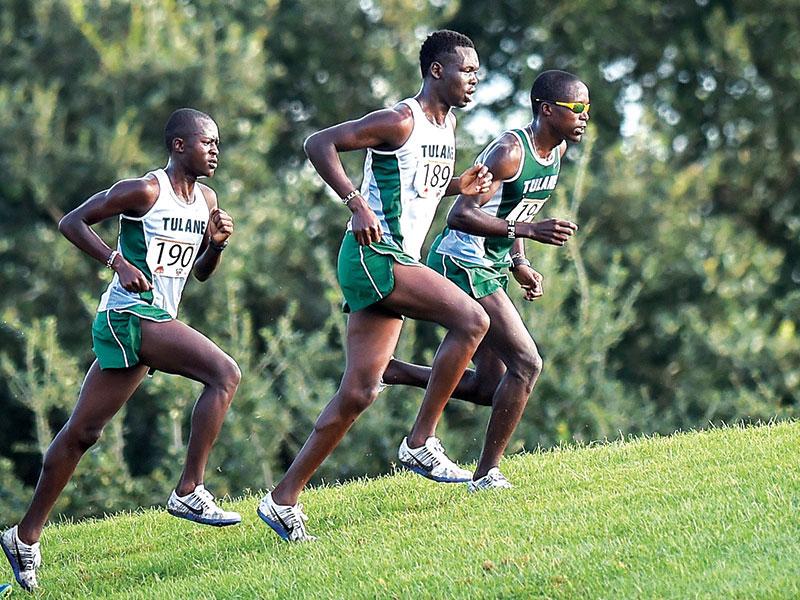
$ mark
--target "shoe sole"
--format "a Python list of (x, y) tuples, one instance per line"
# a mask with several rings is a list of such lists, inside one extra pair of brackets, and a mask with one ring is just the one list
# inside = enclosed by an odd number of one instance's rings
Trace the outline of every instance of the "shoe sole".
[(496, 491), (509, 489), (513, 489), (505, 486), (501, 487), (474, 487), (469, 485), (469, 482), (467, 485), (467, 489), (469, 493), (476, 493)]
[[(8, 560), (13, 572), (15, 579), (20, 586), (25, 590), (30, 592), (34, 589), (26, 585), (20, 578), (20, 572), (18, 564), (16, 560), (10, 551), (6, 546), (4, 542), (0, 541), (0, 545), (3, 549), (4, 553)], [(5, 595), (10, 592), (4, 590)], [(10, 585), (8, 589), (10, 590)]]
[(472, 476), (460, 478), (447, 478), (434, 476), (430, 472), (425, 470), (417, 465), (399, 460), (400, 464), (407, 469), (422, 476), (427, 479), (440, 483), (465, 483), (472, 480)]
[(241, 521), (241, 517), (237, 520), (233, 519), (225, 520), (216, 520), (205, 518), (201, 516), (190, 513), (183, 512), (168, 508), (167, 512), (173, 516), (200, 524), (218, 527), (224, 527), (239, 524)]
[(260, 519), (264, 522), (272, 529), (285, 541), (289, 541), (289, 534), (281, 524), (273, 520), (261, 511), (260, 506), (256, 511)]

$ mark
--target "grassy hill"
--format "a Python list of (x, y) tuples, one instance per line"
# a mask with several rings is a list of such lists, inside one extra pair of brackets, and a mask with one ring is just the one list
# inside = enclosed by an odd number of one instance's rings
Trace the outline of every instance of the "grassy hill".
[[(241, 526), (219, 530), (173, 519), (164, 511), (147, 510), (135, 514), (46, 528), (43, 540), (44, 567), (40, 571), (43, 598), (622, 598), (800, 598), (800, 472), (800, 423), (786, 423), (752, 428), (733, 428), (529, 454), (510, 458), (501, 466), (516, 488), (505, 492), (469, 496), (464, 486), (435, 484), (408, 473), (311, 490), (303, 496), (311, 532), (321, 537), (315, 544), (291, 545), (280, 541), (256, 516), (257, 496), (226, 503), (244, 514)], [(0, 582), (12, 578), (4, 563)], [(16, 587), (12, 599), (26, 596)]]

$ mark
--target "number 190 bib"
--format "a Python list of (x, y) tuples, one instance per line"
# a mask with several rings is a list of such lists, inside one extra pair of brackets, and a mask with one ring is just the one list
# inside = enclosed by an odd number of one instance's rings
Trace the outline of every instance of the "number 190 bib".
[(186, 277), (193, 262), (195, 250), (194, 244), (168, 238), (154, 237), (149, 244), (146, 261), (153, 276), (170, 277)]

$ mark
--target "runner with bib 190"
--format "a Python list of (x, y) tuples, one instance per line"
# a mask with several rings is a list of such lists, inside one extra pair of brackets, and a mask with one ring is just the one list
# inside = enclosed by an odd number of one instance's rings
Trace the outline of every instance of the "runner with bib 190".
[[(236, 362), (205, 336), (177, 319), (178, 305), (190, 272), (204, 282), (216, 268), (233, 229), (233, 219), (217, 206), (216, 192), (196, 179), (214, 175), (220, 158), (218, 125), (207, 114), (191, 109), (179, 109), (172, 114), (165, 127), (165, 141), (169, 154), (169, 164), (140, 178), (123, 180), (93, 196), (62, 218), (58, 229), (79, 248), (116, 273), (102, 297), (92, 329), (93, 347), (96, 358), (85, 377), (74, 412), (48, 448), (31, 504), (19, 524), (3, 533), (0, 542), (20, 585), (27, 591), (37, 587), (36, 569), (41, 565), (39, 541), (45, 521), (84, 453), (98, 440), (104, 427), (132, 395), (150, 369), (181, 375), (205, 384), (194, 407), (186, 461), (182, 475), (166, 506), (171, 515), (217, 527), (241, 522), (240, 514), (221, 510), (203, 484), (206, 463), (241, 378)], [(119, 217), (118, 246), (112, 250), (90, 227), (112, 217)]]

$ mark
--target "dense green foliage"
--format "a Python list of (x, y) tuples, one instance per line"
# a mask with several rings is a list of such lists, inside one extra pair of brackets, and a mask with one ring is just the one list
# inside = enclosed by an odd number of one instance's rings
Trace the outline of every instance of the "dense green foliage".
[(291, 545), (280, 540), (256, 515), (257, 496), (224, 503), (243, 513), (243, 523), (220, 531), (171, 518), (164, 510), (146, 510), (102, 520), (48, 527), (42, 539), (45, 564), (39, 573), (44, 598), (409, 598), (709, 598), (796, 598), (800, 592), (795, 566), (800, 558), (800, 526), (795, 516), (800, 483), (793, 454), (800, 440), (800, 424), (788, 423), (766, 427), (720, 430), (521, 455), (508, 460), (504, 465), (515, 489), (470, 496), (463, 485), (437, 485), (409, 473), (312, 490), (304, 498), (309, 527), (320, 539), (312, 544)]
[[(428, 31), (448, 25), (472, 36), (482, 60), (483, 80), (474, 109), (459, 113), (459, 167), (467, 166), (481, 145), (505, 126), (521, 126), (529, 119), (528, 90), (538, 70), (563, 67), (579, 74), (590, 86), (594, 116), (584, 145), (571, 148), (548, 216), (571, 216), (582, 228), (566, 249), (527, 246), (536, 267), (545, 277), (546, 298), (524, 306), (516, 289), (512, 292), (544, 355), (545, 368), (510, 450), (645, 432), (664, 432), (722, 422), (796, 416), (800, 363), (797, 323), (800, 271), (799, 130), (790, 110), (800, 101), (798, 13), (788, 0), (755, 3), (720, 0), (545, 3), (539, 0), (487, 3), (398, 0), (283, 1), (213, 0), (7, 0), (0, 8), (0, 170), (0, 374), (0, 523), (17, 520), (35, 482), (44, 449), (68, 415), (91, 355), (88, 326), (109, 273), (62, 239), (54, 226), (64, 213), (119, 178), (139, 175), (165, 162), (161, 130), (171, 110), (186, 105), (210, 112), (220, 124), (223, 146), (220, 169), (211, 184), (236, 222), (236, 232), (219, 271), (206, 284), (189, 284), (181, 315), (238, 359), (245, 377), (210, 462), (208, 487), (221, 494), (272, 485), (303, 442), (316, 416), (335, 390), (343, 365), (343, 325), (333, 265), (347, 213), (330, 195), (303, 157), (302, 140), (312, 131), (412, 95), (419, 86), (417, 48)], [(57, 510), (79, 517), (163, 502), (180, 469), (197, 384), (160, 374), (144, 384), (82, 464)], [(318, 475), (326, 481), (386, 472), (422, 396), (418, 390), (389, 389), (360, 421)], [(465, 461), (477, 458), (488, 411), (454, 401), (448, 408), (440, 432), (452, 455)], [(442, 332), (427, 324), (408, 322), (396, 354), (405, 359), (429, 363)], [(347, 159), (353, 180), (359, 180), (359, 154)], [(97, 227), (108, 242), (114, 241), (115, 222)]]

